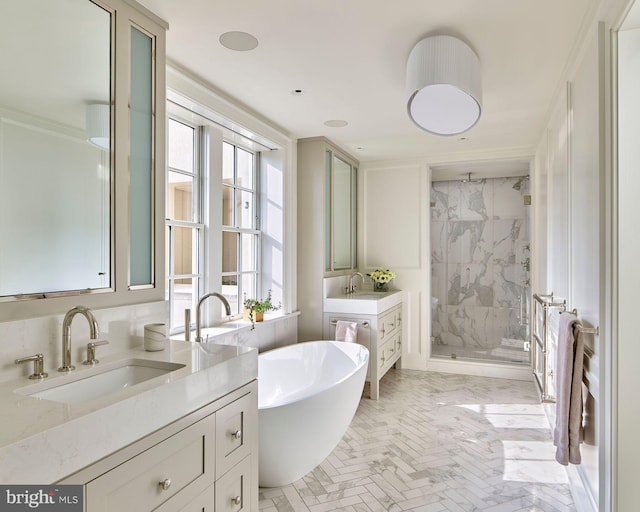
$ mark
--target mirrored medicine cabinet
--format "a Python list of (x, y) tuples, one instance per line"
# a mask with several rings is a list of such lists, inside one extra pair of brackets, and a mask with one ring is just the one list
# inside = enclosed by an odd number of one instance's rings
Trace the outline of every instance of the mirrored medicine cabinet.
[(354, 270), (357, 266), (357, 166), (352, 160), (330, 148), (326, 148), (325, 154), (325, 271), (330, 272), (344, 270)]
[(0, 276), (0, 320), (63, 311), (70, 305), (104, 306), (163, 299), (163, 211), (164, 179), (164, 54), (166, 24), (149, 12), (123, 0), (26, 0), (0, 3), (0, 60), (3, 64), (3, 77), (0, 83)]
[(297, 148), (298, 166), (298, 257), (305, 263), (298, 275), (298, 284), (304, 294), (308, 288), (310, 295), (321, 283), (322, 277), (344, 274), (357, 268), (357, 211), (358, 161), (325, 137), (299, 138)]

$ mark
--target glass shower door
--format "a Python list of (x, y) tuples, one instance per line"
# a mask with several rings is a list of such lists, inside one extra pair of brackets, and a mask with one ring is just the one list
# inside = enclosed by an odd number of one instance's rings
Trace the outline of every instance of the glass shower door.
[(530, 280), (531, 258), (529, 230), (528, 177), (522, 177), (433, 182), (431, 200), (432, 314), (432, 357), (526, 364), (530, 362), (529, 342), (531, 298)]

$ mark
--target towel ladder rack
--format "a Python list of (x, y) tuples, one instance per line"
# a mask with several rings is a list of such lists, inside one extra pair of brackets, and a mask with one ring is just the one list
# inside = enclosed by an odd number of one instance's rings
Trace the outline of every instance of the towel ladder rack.
[(554, 377), (553, 373), (554, 369), (550, 361), (553, 357), (549, 341), (549, 317), (552, 311), (559, 308), (560, 312), (566, 311), (566, 301), (555, 298), (553, 292), (549, 294), (534, 294), (533, 312), (532, 347), (532, 370), (540, 392), (542, 403), (555, 403), (555, 398), (554, 393), (551, 388), (551, 384)]

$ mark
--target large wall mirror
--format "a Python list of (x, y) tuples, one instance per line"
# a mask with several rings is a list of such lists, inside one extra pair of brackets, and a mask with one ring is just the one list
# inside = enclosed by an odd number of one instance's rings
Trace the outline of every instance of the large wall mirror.
[(0, 3), (0, 59), (3, 69), (0, 84), (0, 301), (53, 296), (62, 293), (107, 290), (113, 288), (112, 255), (112, 109), (112, 13), (88, 0), (19, 0)]

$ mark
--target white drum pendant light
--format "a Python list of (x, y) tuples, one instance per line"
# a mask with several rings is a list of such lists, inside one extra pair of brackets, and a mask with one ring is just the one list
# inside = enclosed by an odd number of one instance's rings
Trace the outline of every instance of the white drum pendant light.
[(410, 118), (421, 128), (429, 132), (440, 135), (455, 135), (463, 133), (475, 125), (480, 117), (482, 105), (480, 61), (474, 51), (466, 44), (457, 38), (449, 36), (431, 36), (422, 40), (413, 47), (407, 62), (407, 74), (406, 78), (408, 103), (407, 107)]

